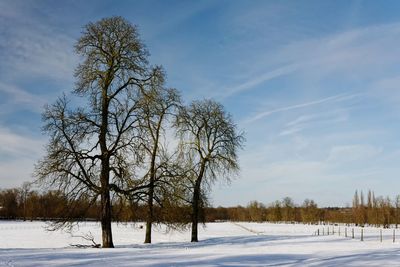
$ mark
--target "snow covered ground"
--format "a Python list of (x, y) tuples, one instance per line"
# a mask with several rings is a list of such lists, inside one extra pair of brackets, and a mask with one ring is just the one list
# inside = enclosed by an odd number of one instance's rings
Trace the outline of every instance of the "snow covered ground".
[[(335, 235), (317, 236), (313, 235), (319, 227), (322, 233), (322, 226), (257, 223), (210, 223), (204, 228), (200, 228), (199, 236), (200, 243), (188, 243), (190, 236), (189, 232), (166, 231), (163, 227), (156, 228), (153, 234), (153, 244), (143, 244), (144, 236), (144, 229), (140, 229), (138, 224), (115, 224), (113, 228), (114, 242), (117, 248), (112, 249), (78, 248), (70, 247), (70, 244), (90, 244), (86, 241), (64, 232), (47, 232), (42, 228), (46, 225), (41, 222), (20, 222), (0, 221), (0, 266), (144, 266), (400, 266), (400, 239), (393, 244), (392, 235), (392, 230), (384, 230), (382, 243), (380, 237), (379, 229), (373, 228), (364, 229), (364, 242), (360, 242), (360, 228), (355, 229), (355, 239), (351, 239), (351, 228), (347, 229), (349, 237), (344, 238), (344, 227), (341, 227), (341, 236), (338, 235), (338, 226)], [(82, 235), (90, 232), (95, 236), (95, 241), (100, 242), (100, 227), (98, 223), (80, 223), (80, 226), (73, 235)], [(327, 227), (323, 230), (326, 234)]]

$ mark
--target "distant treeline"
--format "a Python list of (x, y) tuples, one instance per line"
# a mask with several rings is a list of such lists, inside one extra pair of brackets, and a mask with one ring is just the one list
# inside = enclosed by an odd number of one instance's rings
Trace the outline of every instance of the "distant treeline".
[[(392, 201), (389, 197), (376, 197), (372, 191), (368, 191), (368, 196), (365, 202), (363, 193), (355, 192), (352, 207), (341, 207), (321, 208), (312, 200), (307, 199), (300, 205), (295, 204), (291, 198), (286, 197), (280, 201), (276, 201), (268, 205), (255, 201), (250, 202), (247, 206), (225, 207), (206, 207), (202, 209), (201, 218), (203, 222), (223, 221), (286, 222), (318, 223), (325, 222), (343, 223), (361, 225), (367, 224), (387, 227), (391, 224), (400, 224), (400, 195)], [(19, 188), (0, 190), (0, 219), (48, 220), (64, 218), (65, 214), (77, 220), (99, 220), (100, 212), (100, 205), (99, 201), (83, 197), (71, 203), (61, 191), (54, 191), (40, 192), (30, 189), (26, 186)], [(146, 221), (146, 206), (125, 200), (117, 199), (113, 201), (113, 221)], [(155, 217), (157, 222), (178, 223), (190, 223), (190, 206), (177, 208), (176, 206), (169, 208), (165, 206), (155, 206)], [(68, 212), (65, 211), (68, 206)]]
[(353, 198), (353, 203), (352, 207), (330, 207), (319, 208), (313, 200), (306, 199), (301, 205), (296, 205), (291, 198), (286, 197), (281, 201), (276, 201), (272, 204), (266, 205), (256, 201), (252, 201), (245, 207), (239, 206), (226, 208), (222, 207), (214, 208), (206, 208), (205, 214), (208, 221), (222, 220), (262, 222), (266, 221), (273, 222), (290, 222), (313, 223), (338, 223), (353, 224), (361, 226), (367, 225), (371, 225), (387, 227), (400, 224), (400, 196), (396, 196), (394, 200), (387, 197), (376, 197), (372, 191), (368, 192), (367, 201), (364, 201), (364, 196), (362, 192), (359, 195), (357, 190)]

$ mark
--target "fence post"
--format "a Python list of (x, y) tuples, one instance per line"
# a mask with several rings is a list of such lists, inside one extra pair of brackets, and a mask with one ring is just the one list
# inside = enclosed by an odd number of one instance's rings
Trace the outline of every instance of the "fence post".
[(327, 228), (327, 235), (329, 235), (329, 225)]
[(382, 242), (382, 229), (380, 229), (380, 242)]
[(352, 228), (352, 237), (354, 240), (354, 228)]
[(363, 228), (361, 228), (361, 236), (360, 240), (363, 241)]
[(317, 232), (318, 236), (320, 235), (319, 230), (318, 228)]
[(395, 229), (393, 229), (393, 243), (395, 243)]
[(333, 225), (332, 231), (332, 235), (336, 234), (335, 233), (335, 230)]
[(324, 228), (322, 228), (322, 235), (325, 235), (324, 230)]
[(340, 237), (341, 232), (340, 234), (340, 226), (338, 229), (338, 234)]
[(347, 227), (345, 227), (345, 236), (347, 239)]

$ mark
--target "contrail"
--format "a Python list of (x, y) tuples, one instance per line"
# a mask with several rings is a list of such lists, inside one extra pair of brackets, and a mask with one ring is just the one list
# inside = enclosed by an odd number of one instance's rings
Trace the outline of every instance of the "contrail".
[(313, 101), (295, 105), (289, 106), (284, 107), (271, 110), (257, 114), (253, 117), (247, 120), (246, 122), (249, 123), (253, 122), (270, 115), (276, 113), (290, 110), (302, 108), (314, 105), (322, 104), (323, 103), (333, 101), (340, 101), (350, 99), (360, 94), (339, 94), (337, 95), (336, 95), (321, 99)]

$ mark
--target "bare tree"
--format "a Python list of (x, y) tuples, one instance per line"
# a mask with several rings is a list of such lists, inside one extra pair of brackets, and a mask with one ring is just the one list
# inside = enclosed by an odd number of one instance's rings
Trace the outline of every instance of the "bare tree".
[(46, 183), (63, 191), (69, 199), (77, 199), (83, 195), (92, 199), (93, 203), (100, 197), (101, 205), (102, 247), (113, 247), (111, 224), (111, 192), (125, 193), (144, 188), (143, 181), (135, 179), (135, 163), (140, 162), (142, 158), (139, 147), (141, 142), (138, 113), (140, 92), (147, 84), (152, 82), (160, 76), (160, 68), (151, 69), (148, 65), (148, 53), (138, 36), (137, 28), (121, 17), (111, 17), (86, 25), (76, 45), (76, 52), (82, 57), (83, 61), (77, 68), (75, 73), (76, 81), (75, 95), (87, 100), (87, 104), (82, 108), (77, 108), (75, 103), (72, 109), (67, 96), (60, 97), (53, 105), (47, 106), (43, 115), (44, 124), (44, 132), (51, 136), (47, 149), (47, 155), (36, 165), (36, 175), (42, 184)]
[(168, 170), (168, 162), (169, 158), (166, 149), (162, 142), (165, 141), (166, 127), (168, 123), (168, 118), (177, 115), (175, 111), (181, 104), (179, 92), (175, 89), (168, 89), (163, 86), (163, 79), (159, 79), (158, 83), (154, 83), (144, 90), (141, 100), (141, 121), (141, 128), (144, 132), (144, 138), (143, 147), (148, 160), (147, 170), (145, 176), (148, 182), (147, 197), (147, 211), (146, 228), (145, 243), (151, 243), (151, 236), (152, 224), (154, 220), (154, 213), (153, 208), (154, 204), (154, 200), (161, 201), (157, 196), (155, 191), (156, 187), (164, 184), (160, 183), (172, 173)]
[(400, 213), (400, 195), (396, 195), (394, 203), (395, 213), (395, 225), (396, 229), (398, 228), (398, 224), (400, 220), (399, 221)]
[(29, 182), (24, 182), (21, 187), (20, 190), (20, 194), (21, 202), (23, 206), (23, 220), (25, 221), (27, 217), (27, 199), (30, 193), (31, 189), (31, 183)]
[(247, 206), (247, 208), (249, 212), (249, 216), (251, 221), (261, 222), (266, 220), (266, 207), (261, 202), (255, 201), (251, 201)]
[(176, 123), (181, 141), (182, 155), (182, 161), (188, 164), (190, 170), (188, 178), (190, 189), (192, 196), (191, 201), (192, 213), (191, 211), (192, 227), (191, 242), (198, 242), (198, 229), (199, 215), (204, 185), (211, 185), (218, 178), (230, 179), (230, 175), (234, 174), (239, 170), (237, 150), (242, 147), (244, 140), (243, 133), (239, 133), (236, 126), (233, 121), (231, 115), (226, 112), (221, 104), (212, 100), (193, 101), (188, 107), (182, 109)]
[(305, 199), (302, 206), (301, 215), (302, 222), (311, 223), (315, 223), (319, 221), (319, 212), (317, 204), (312, 200), (308, 199)]
[(289, 222), (290, 221), (295, 221), (295, 205), (293, 200), (289, 197), (284, 197), (282, 200), (282, 216), (283, 221)]

